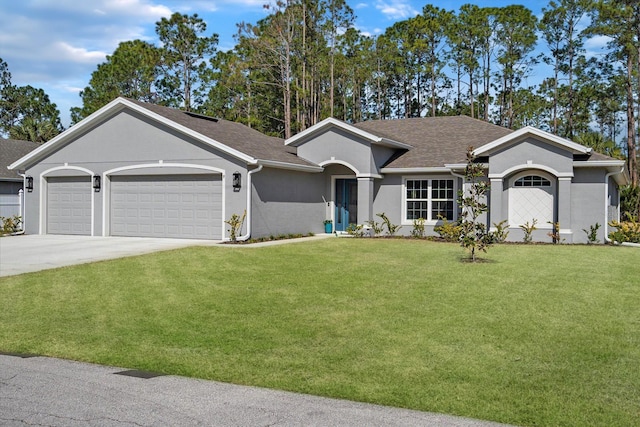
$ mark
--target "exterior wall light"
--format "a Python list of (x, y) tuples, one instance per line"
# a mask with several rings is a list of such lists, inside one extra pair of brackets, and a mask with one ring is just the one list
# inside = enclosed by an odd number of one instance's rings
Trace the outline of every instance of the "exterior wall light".
[(33, 177), (31, 176), (26, 176), (26, 188), (28, 192), (33, 192)]
[(98, 175), (94, 175), (93, 178), (93, 188), (95, 192), (99, 192), (101, 187), (101, 177)]
[(240, 191), (241, 185), (241, 173), (237, 171), (233, 173), (233, 178), (232, 183), (234, 192), (236, 192)]

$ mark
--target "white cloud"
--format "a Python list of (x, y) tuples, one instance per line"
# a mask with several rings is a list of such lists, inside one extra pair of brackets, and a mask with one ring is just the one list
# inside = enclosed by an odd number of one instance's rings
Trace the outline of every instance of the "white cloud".
[(107, 53), (99, 51), (90, 51), (84, 48), (75, 47), (65, 42), (56, 42), (54, 45), (55, 50), (51, 53), (61, 60), (67, 60), (78, 63), (85, 63), (94, 64), (105, 60)]
[(376, 9), (380, 10), (388, 19), (394, 20), (401, 19), (405, 19), (416, 15), (420, 12), (413, 8), (409, 2), (405, 0), (394, 0), (386, 1), (378, 0), (375, 5)]

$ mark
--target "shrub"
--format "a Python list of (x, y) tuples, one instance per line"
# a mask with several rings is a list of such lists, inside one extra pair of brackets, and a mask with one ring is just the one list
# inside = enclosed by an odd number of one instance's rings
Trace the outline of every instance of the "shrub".
[(504, 220), (496, 224), (497, 223), (493, 223), (495, 231), (491, 233), (492, 241), (496, 243), (504, 243), (509, 235), (507, 220)]
[(364, 233), (363, 230), (363, 226), (361, 225), (350, 223), (352, 224), (349, 224), (345, 231), (350, 235), (356, 237), (363, 237)]
[(609, 225), (616, 228), (616, 231), (610, 233), (609, 238), (614, 241), (620, 243), (626, 242), (635, 243), (640, 243), (640, 222), (633, 220), (629, 221), (623, 222), (614, 221), (610, 222)]
[(564, 242), (564, 239), (561, 240), (560, 233), (560, 223), (558, 222), (553, 222), (549, 221), (548, 223), (552, 225), (552, 231), (548, 232), (547, 235), (552, 238), (553, 243), (562, 243), (563, 240)]
[(592, 244), (601, 242), (597, 238), (597, 233), (600, 227), (599, 223), (594, 224), (596, 225), (592, 225), (591, 224), (589, 232), (585, 229), (582, 230), (587, 234), (588, 244)]
[(537, 220), (533, 219), (531, 224), (527, 221), (524, 225), (520, 225), (520, 227), (524, 232), (523, 242), (526, 243), (531, 243), (532, 241), (532, 235), (533, 231), (537, 230), (536, 223), (537, 225)]
[(383, 220), (384, 224), (387, 228), (387, 233), (389, 236), (393, 236), (402, 226), (400, 225), (396, 225), (392, 224), (388, 217), (386, 216), (384, 212), (383, 213), (375, 214)]
[(423, 238), (425, 235), (425, 219), (423, 218), (413, 219), (413, 228), (411, 232), (411, 236), (417, 238)]
[(370, 227), (374, 234), (376, 236), (382, 233), (383, 229), (383, 225), (379, 223), (374, 220), (369, 220), (371, 221), (366, 221), (367, 225)]
[(246, 209), (241, 217), (234, 213), (229, 220), (227, 220), (224, 222), (230, 226), (229, 235), (231, 242), (237, 242), (237, 236), (241, 230), (244, 221), (246, 216)]
[(621, 207), (620, 209), (623, 221), (639, 221), (638, 216), (640, 212), (640, 186), (634, 186), (628, 185), (621, 188), (620, 193), (621, 203)]
[(457, 222), (451, 222), (444, 218), (440, 216), (439, 218), (442, 222), (441, 224), (434, 227), (434, 231), (439, 234), (441, 238), (448, 242), (459, 242), (462, 232), (462, 226)]
[(22, 226), (22, 219), (19, 215), (15, 215), (11, 217), (0, 217), (1, 227), (0, 234), (11, 234), (20, 231)]

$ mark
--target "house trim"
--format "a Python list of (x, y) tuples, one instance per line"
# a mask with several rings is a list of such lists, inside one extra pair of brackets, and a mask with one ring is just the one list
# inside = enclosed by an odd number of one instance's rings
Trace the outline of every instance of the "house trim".
[(451, 168), (447, 165), (444, 167), (428, 167), (390, 168), (381, 168), (380, 170), (383, 174), (385, 173), (394, 174), (398, 173), (403, 174), (410, 174), (433, 173), (451, 173)]
[(282, 162), (269, 160), (261, 160), (257, 160), (257, 164), (262, 165), (268, 167), (291, 170), (301, 171), (306, 172), (321, 172), (324, 170), (321, 166), (305, 165), (301, 165)]

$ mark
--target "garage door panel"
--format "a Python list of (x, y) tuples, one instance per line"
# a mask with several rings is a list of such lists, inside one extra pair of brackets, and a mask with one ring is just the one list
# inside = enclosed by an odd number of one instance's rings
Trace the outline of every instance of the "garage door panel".
[(111, 186), (111, 235), (160, 237), (221, 239), (222, 210), (221, 205), (221, 177), (217, 175), (173, 175), (171, 176), (132, 176), (112, 177)]
[(93, 192), (90, 177), (85, 177), (52, 177), (47, 179), (47, 233), (52, 234), (60, 234), (91, 235), (91, 200)]

